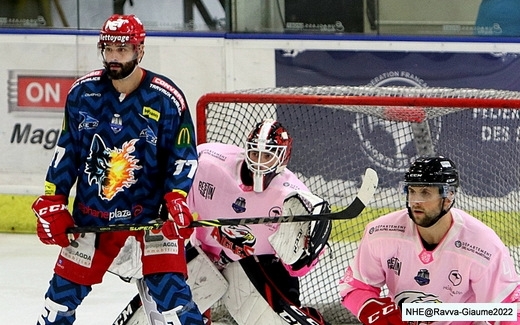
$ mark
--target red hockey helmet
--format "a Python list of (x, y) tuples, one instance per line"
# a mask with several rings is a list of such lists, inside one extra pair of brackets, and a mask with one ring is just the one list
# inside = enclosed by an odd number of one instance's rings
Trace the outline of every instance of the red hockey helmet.
[(140, 20), (134, 15), (127, 15), (115, 14), (108, 18), (101, 29), (99, 37), (98, 47), (102, 47), (105, 43), (123, 43), (137, 45), (144, 44), (145, 36), (146, 35), (144, 27)]
[(275, 176), (284, 170), (288, 163), (291, 155), (292, 145), (292, 138), (284, 127), (278, 122), (272, 119), (268, 119), (258, 123), (247, 139), (246, 146), (246, 161), (248, 169), (253, 173), (254, 191), (261, 192), (266, 188), (274, 176)]

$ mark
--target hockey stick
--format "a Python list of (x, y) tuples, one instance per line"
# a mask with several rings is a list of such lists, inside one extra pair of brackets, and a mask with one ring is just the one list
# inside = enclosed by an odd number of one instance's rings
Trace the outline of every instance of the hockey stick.
[(135, 314), (136, 315), (138, 310), (142, 307), (142, 303), (141, 299), (138, 293), (127, 305), (121, 312), (113, 323), (112, 325), (134, 325), (134, 323), (139, 324), (139, 322), (134, 319), (133, 319)]
[[(330, 220), (353, 219), (359, 215), (372, 198), (376, 190), (378, 183), (378, 177), (376, 172), (372, 169), (368, 168), (365, 173), (361, 187), (352, 203), (345, 209), (337, 212), (320, 215), (304, 216), (306, 221), (310, 217), (315, 217), (310, 220), (320, 220), (325, 219)], [(138, 293), (131, 302), (124, 308), (119, 316), (113, 325), (139, 325), (147, 316), (147, 312), (138, 312), (142, 306), (135, 307), (135, 301), (141, 302), (140, 297)], [(266, 223), (273, 222), (273, 219), (282, 221), (277, 222), (290, 222), (286, 219), (293, 221), (300, 221), (293, 218), (299, 218), (299, 216), (287, 216), (289, 217), (267, 218), (224, 219), (208, 220), (205, 222), (217, 222), (217, 225), (211, 224), (204, 224), (201, 226), (223, 226), (221, 222), (234, 221), (233, 225), (240, 224), (241, 219), (247, 221), (254, 220), (254, 223)], [(159, 223), (145, 226), (148, 229), (155, 229), (160, 228)], [(118, 324), (117, 322), (122, 319), (126, 321)], [(298, 317), (298, 315), (292, 315), (291, 318)], [(291, 312), (289, 307), (285, 312)], [(293, 311), (297, 314), (301, 314), (301, 312)], [(139, 225), (135, 227), (143, 227)], [(133, 230), (139, 230), (137, 228)]]
[[(258, 224), (277, 223), (328, 220), (342, 220), (355, 218), (361, 213), (372, 198), (377, 188), (378, 182), (378, 177), (376, 172), (372, 168), (367, 168), (363, 178), (361, 187), (356, 197), (348, 207), (342, 210), (335, 212), (316, 215), (296, 215), (286, 216), (264, 217), (228, 218), (221, 218), (210, 220), (195, 220), (191, 222), (190, 227), (206, 227), (204, 226), (217, 227), (235, 225)], [(158, 229), (162, 227), (163, 222), (158, 222), (147, 224), (120, 224), (104, 226), (95, 226), (75, 227), (67, 229), (67, 233), (83, 233), (94, 232), (99, 233), (103, 232), (124, 231), (137, 231)]]
[[(186, 260), (188, 263), (188, 277), (187, 282), (191, 289), (193, 302), (194, 301), (202, 312), (206, 311), (224, 295), (228, 288), (228, 283), (213, 263), (199, 247), (195, 247), (188, 244), (186, 248)], [(146, 283), (141, 278), (136, 281), (138, 292), (122, 311), (112, 325), (135, 325), (158, 324), (166, 324), (164, 318), (157, 312), (157, 308), (155, 303), (149, 294)], [(211, 292), (204, 286), (209, 283), (213, 284)], [(111, 272), (116, 275), (118, 273)]]

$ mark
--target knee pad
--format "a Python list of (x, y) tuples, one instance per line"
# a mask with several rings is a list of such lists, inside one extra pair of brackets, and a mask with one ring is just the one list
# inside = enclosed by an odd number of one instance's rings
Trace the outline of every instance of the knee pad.
[(81, 303), (91, 290), (91, 286), (77, 284), (55, 274), (51, 280), (50, 285), (46, 294), (45, 305), (44, 309), (39, 318), (39, 324), (51, 324), (55, 323), (66, 324), (72, 324), (75, 319), (75, 310)]
[(57, 323), (62, 324), (72, 324), (75, 320), (75, 309), (71, 310), (66, 306), (58, 303), (54, 301), (47, 297), (45, 301), (44, 309), (38, 318), (38, 324), (41, 325), (53, 324)]
[(180, 306), (196, 306), (193, 300), (191, 291), (185, 279), (183, 274), (179, 273), (160, 273), (162, 274), (145, 275), (144, 280), (148, 288), (149, 293), (157, 305), (157, 310), (162, 313), (163, 312), (175, 309)]

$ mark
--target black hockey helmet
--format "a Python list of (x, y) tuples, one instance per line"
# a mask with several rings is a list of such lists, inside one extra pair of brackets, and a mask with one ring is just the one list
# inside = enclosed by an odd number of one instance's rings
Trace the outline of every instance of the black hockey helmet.
[[(414, 161), (409, 168), (409, 170), (405, 173), (404, 182), (401, 182), (401, 193), (405, 195), (406, 199), (406, 205), (410, 218), (415, 222), (410, 205), (409, 196), (409, 186), (431, 186), (438, 187), (442, 200), (442, 207), (439, 214), (427, 224), (421, 224), (422, 227), (430, 227), (433, 225), (453, 207), (455, 200), (455, 193), (459, 185), (459, 180), (458, 171), (455, 165), (451, 160), (441, 156), (435, 157), (421, 157)], [(448, 199), (450, 203), (448, 207), (443, 206)]]
[(407, 185), (417, 184), (418, 185), (437, 185), (441, 184), (451, 186), (455, 188), (459, 187), (459, 180), (458, 171), (454, 163), (449, 159), (442, 156), (436, 157), (420, 157), (412, 163), (405, 175), (404, 180)]

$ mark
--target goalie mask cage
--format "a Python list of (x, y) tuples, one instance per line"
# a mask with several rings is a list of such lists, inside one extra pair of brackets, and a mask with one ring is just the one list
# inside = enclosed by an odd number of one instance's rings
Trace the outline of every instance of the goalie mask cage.
[(358, 324), (357, 320), (340, 304), (337, 284), (352, 260), (366, 224), (381, 215), (405, 207), (397, 191), (398, 185), (411, 162), (420, 155), (443, 155), (454, 161), (459, 170), (460, 184), (455, 206), (467, 211), (493, 228), (508, 247), (515, 261), (517, 271), (520, 272), (520, 92), (485, 89), (467, 89), (396, 87), (309, 86), (255, 89), (224, 93), (212, 93), (202, 96), (197, 103), (197, 142), (224, 142), (244, 147), (247, 136), (257, 123), (266, 118), (276, 119), (287, 128), (293, 139), (292, 156), (288, 166), (315, 194), (328, 200), (334, 209), (347, 206), (353, 199), (361, 183), (361, 176), (367, 167), (375, 168), (379, 175), (379, 187), (373, 200), (358, 218), (351, 220), (333, 221), (333, 230), (329, 242), (330, 248), (315, 269), (301, 279), (301, 297), (303, 306), (315, 306), (331, 324)]

